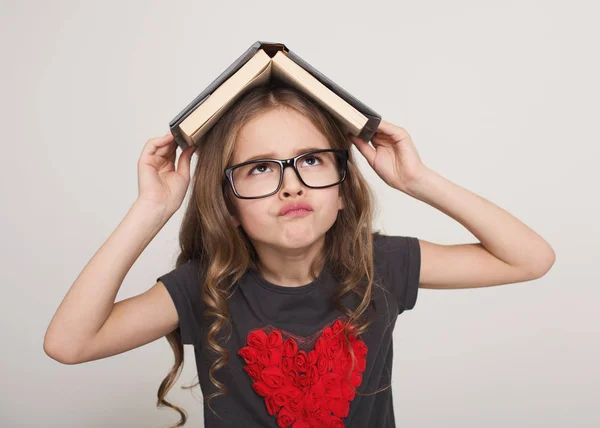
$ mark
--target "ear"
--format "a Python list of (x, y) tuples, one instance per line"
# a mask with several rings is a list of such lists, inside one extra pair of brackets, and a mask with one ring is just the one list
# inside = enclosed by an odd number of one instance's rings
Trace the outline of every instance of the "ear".
[(338, 210), (344, 209), (344, 204), (342, 196), (340, 195), (338, 198)]
[(225, 197), (225, 201), (227, 208), (228, 211), (231, 216), (233, 221), (234, 227), (239, 227), (241, 223), (239, 221), (236, 215), (237, 211), (237, 209), (233, 201), (235, 197), (229, 186), (227, 186), (227, 190), (229, 198)]
[(230, 212), (230, 213), (232, 220), (233, 224), (235, 228), (239, 227), (241, 223), (237, 217), (237, 215)]

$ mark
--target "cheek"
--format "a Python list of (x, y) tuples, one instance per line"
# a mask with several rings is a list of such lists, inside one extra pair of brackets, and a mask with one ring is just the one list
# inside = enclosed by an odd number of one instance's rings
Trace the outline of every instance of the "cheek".
[(331, 221), (335, 221), (339, 213), (339, 210), (343, 208), (343, 203), (340, 202), (340, 197), (339, 192), (334, 188), (326, 197), (322, 202), (323, 211), (323, 215), (327, 215), (327, 220)]
[(265, 225), (270, 221), (268, 207), (263, 200), (240, 200), (237, 206), (240, 222), (248, 228), (248, 229), (260, 227)]

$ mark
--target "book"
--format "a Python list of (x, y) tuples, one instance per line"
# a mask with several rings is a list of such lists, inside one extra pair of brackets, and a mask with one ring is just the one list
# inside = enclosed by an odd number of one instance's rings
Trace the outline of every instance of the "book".
[(254, 87), (268, 84), (273, 80), (277, 80), (302, 92), (329, 112), (345, 131), (368, 142), (375, 133), (382, 117), (289, 49), (282, 43), (257, 41), (232, 63), (169, 123), (170, 130), (180, 148), (184, 149), (193, 144), (197, 144), (201, 138), (238, 99)]

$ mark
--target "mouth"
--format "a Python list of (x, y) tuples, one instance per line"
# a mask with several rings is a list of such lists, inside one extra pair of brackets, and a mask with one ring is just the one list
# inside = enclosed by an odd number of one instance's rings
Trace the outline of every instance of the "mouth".
[(284, 206), (280, 211), (280, 215), (285, 216), (303, 216), (309, 214), (313, 210), (311, 205), (307, 203), (303, 202), (298, 202), (294, 203), (290, 203)]
[(308, 215), (312, 213), (312, 211), (311, 210), (303, 209), (294, 209), (296, 210), (291, 210), (286, 212), (283, 216), (288, 217), (303, 217)]

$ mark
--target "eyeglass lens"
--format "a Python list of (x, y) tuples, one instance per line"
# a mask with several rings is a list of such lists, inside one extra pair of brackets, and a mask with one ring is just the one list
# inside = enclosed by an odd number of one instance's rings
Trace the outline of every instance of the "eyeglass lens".
[[(277, 162), (263, 161), (257, 161), (235, 168), (232, 173), (234, 186), (239, 195), (245, 197), (260, 197), (275, 192), (279, 184), (281, 173), (281, 166)], [(341, 180), (342, 174), (341, 165), (342, 161), (336, 152), (321, 152), (305, 155), (297, 160), (297, 169), (302, 179), (308, 186), (313, 187), (329, 186)]]

